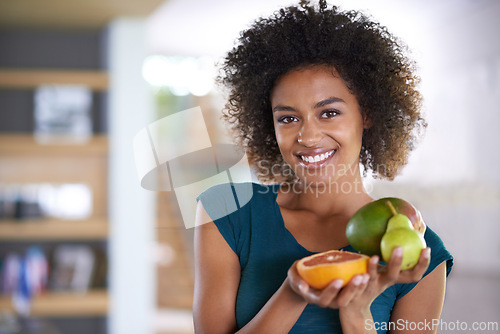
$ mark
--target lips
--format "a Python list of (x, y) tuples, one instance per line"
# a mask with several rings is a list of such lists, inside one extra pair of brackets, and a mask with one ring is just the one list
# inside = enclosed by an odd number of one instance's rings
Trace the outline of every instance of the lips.
[(305, 152), (301, 152), (296, 156), (299, 158), (299, 162), (304, 166), (308, 168), (315, 167), (319, 167), (323, 166), (326, 162), (330, 160), (331, 157), (335, 154), (336, 150), (329, 150), (331, 151)]
[(304, 161), (309, 163), (322, 162), (333, 154), (335, 150), (333, 150), (328, 152), (315, 155), (314, 156), (310, 155), (300, 155), (299, 157)]

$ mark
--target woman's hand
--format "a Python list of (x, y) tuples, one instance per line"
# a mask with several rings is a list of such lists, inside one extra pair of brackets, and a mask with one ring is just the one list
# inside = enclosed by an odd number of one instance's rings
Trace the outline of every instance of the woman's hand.
[(308, 303), (318, 305), (322, 307), (339, 308), (347, 305), (354, 299), (363, 293), (370, 279), (370, 274), (356, 275), (346, 286), (342, 288), (343, 281), (339, 279), (332, 281), (328, 286), (321, 290), (318, 290), (311, 287), (300, 276), (296, 268), (296, 261), (289, 270), (288, 275), (288, 279), (291, 289), (300, 296)]
[(422, 251), (418, 262), (414, 268), (410, 270), (401, 271), (400, 268), (402, 261), (402, 247), (397, 247), (394, 251), (388, 266), (379, 265), (379, 256), (371, 256), (368, 266), (368, 270), (366, 274), (358, 275), (354, 276), (348, 284), (342, 288), (342, 280), (334, 280), (327, 287), (322, 290), (317, 290), (309, 286), (299, 275), (296, 268), (296, 262), (292, 265), (288, 272), (288, 281), (291, 289), (309, 303), (318, 305), (324, 307), (334, 308), (359, 314), (368, 310), (374, 299), (390, 286), (396, 283), (408, 283), (420, 280), (424, 274), (428, 266), (430, 257), (430, 249), (427, 248)]

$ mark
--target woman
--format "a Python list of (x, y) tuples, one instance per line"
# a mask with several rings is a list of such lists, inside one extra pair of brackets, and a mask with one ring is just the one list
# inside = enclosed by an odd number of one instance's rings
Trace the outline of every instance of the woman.
[(341, 12), (335, 7), (328, 9), (325, 1), (320, 1), (318, 9), (306, 2), (280, 10), (273, 17), (260, 19), (240, 36), (239, 43), (226, 57), (222, 81), (231, 90), (224, 118), (233, 125), (240, 144), (247, 152), (260, 180), (270, 184), (250, 184), (251, 200), (236, 210), (227, 209), (236, 195), (248, 190), (248, 184), (235, 184), (228, 195), (219, 187), (210, 188), (199, 196), (195, 237), (195, 277), (194, 320), (197, 333), (403, 333), (436, 333), (435, 320), (439, 318), (444, 300), (445, 280), (452, 267), (452, 259), (437, 235), (428, 227), (425, 237), (429, 247), (423, 251), (415, 268), (408, 271), (399, 271), (402, 258), (401, 248), (397, 248), (388, 264), (380, 270), (377, 256), (371, 257), (367, 274), (355, 276), (344, 288), (338, 279), (319, 292), (312, 288), (298, 276), (295, 264), (298, 259), (319, 252), (335, 249), (355, 251), (346, 240), (345, 229), (349, 218), (360, 208), (373, 200), (363, 188), (360, 166), (381, 178), (392, 180), (405, 163), (420, 129), (426, 125), (420, 114), (420, 97), (411, 62), (404, 55), (404, 49), (386, 29), (356, 12)]

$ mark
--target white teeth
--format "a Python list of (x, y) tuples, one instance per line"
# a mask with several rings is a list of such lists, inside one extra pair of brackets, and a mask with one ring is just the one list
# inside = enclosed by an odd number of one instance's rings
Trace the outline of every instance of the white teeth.
[(319, 162), (324, 160), (332, 155), (334, 151), (329, 151), (331, 152), (324, 153), (320, 155), (312, 156), (300, 156), (302, 160), (303, 160), (310, 163)]

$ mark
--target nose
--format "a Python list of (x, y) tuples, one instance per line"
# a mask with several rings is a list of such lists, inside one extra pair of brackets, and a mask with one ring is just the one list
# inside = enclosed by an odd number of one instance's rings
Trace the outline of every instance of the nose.
[(299, 130), (298, 137), (298, 142), (303, 145), (307, 147), (313, 147), (318, 144), (321, 140), (322, 136), (321, 130), (315, 122), (311, 120), (304, 120), (303, 124)]

